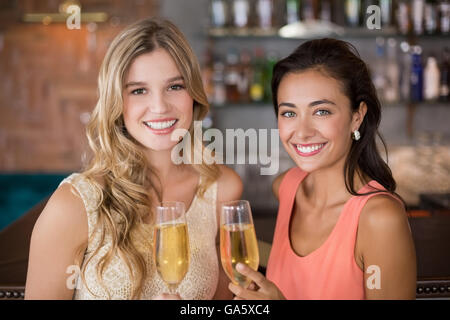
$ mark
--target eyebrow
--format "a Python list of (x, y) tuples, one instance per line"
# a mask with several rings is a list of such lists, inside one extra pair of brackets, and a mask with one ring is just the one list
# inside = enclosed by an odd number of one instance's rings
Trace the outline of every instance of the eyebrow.
[[(133, 86), (143, 86), (147, 85), (147, 83), (142, 81), (131, 81), (125, 84), (125, 88), (127, 88)], [(184, 80), (183, 76), (179, 75), (180, 76), (177, 76), (167, 79), (166, 82), (169, 83), (180, 80)]]
[[(307, 106), (312, 107), (323, 104), (329, 104), (336, 105), (334, 102), (327, 99), (323, 99), (315, 101), (314, 101), (308, 104), (310, 105)], [(278, 107), (279, 108), (283, 106), (291, 108), (297, 108), (297, 106), (295, 104), (287, 102), (283, 102), (279, 104)]]
[(144, 82), (139, 82), (131, 81), (133, 82), (129, 82), (125, 85), (125, 89), (126, 88), (133, 86), (144, 86), (147, 84)]

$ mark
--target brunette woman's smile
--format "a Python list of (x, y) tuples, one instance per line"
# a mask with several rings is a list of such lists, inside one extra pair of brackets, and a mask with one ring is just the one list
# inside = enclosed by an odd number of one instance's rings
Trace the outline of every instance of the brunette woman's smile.
[(313, 156), (321, 152), (327, 143), (326, 141), (325, 143), (305, 144), (293, 144), (293, 146), (298, 155), (305, 157), (308, 157)]

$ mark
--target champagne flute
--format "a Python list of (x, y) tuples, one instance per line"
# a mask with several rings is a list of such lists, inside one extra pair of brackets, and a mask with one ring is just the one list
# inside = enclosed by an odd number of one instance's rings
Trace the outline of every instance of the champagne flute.
[(184, 203), (172, 201), (173, 202), (162, 202), (156, 209), (156, 214), (153, 243), (154, 241), (153, 250), (154, 260), (156, 264), (157, 271), (168, 287), (171, 294), (175, 294), (178, 286), (185, 276), (189, 267), (190, 254), (189, 245), (188, 232), (185, 214), (185, 208)]
[(255, 271), (258, 269), (259, 261), (259, 254), (257, 240), (254, 227), (250, 205), (248, 201), (244, 200), (237, 200), (223, 203), (221, 207), (220, 242), (221, 259), (222, 265), (226, 274), (234, 284), (247, 288), (252, 281), (248, 278), (236, 271), (235, 267), (239, 262), (247, 265)]

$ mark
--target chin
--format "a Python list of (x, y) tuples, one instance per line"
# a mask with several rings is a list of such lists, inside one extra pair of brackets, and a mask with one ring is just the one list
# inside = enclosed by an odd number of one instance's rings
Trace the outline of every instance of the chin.
[(306, 163), (298, 161), (295, 161), (296, 165), (303, 171), (309, 173), (311, 173), (320, 169), (322, 167), (316, 163)]
[(173, 148), (177, 143), (176, 141), (172, 141), (169, 139), (166, 141), (150, 141), (152, 142), (146, 141), (139, 141), (140, 143), (145, 149), (153, 151), (169, 151), (173, 149)]

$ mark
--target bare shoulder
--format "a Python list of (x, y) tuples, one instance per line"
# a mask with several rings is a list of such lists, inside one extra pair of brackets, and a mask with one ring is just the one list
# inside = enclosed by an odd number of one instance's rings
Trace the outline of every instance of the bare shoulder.
[(74, 265), (88, 244), (88, 229), (86, 212), (82, 201), (70, 184), (66, 183), (60, 186), (53, 194), (36, 222), (31, 237), (25, 295), (25, 299), (71, 299), (74, 291), (67, 286), (67, 268)]
[[(372, 266), (377, 266), (382, 273), (379, 290), (373, 290), (368, 287), (365, 288), (366, 299), (414, 299), (416, 287), (416, 260), (414, 243), (406, 212), (402, 204), (391, 196), (383, 194), (376, 195), (369, 199), (361, 212), (359, 224), (358, 239), (359, 244), (358, 255), (360, 262), (358, 265), (364, 270)], [(370, 272), (365, 272), (364, 277), (366, 284), (370, 276)]]
[(230, 168), (225, 165), (219, 165), (220, 171), (221, 173), (217, 181), (218, 185), (218, 192), (217, 199), (219, 202), (223, 201), (227, 201), (231, 200), (240, 199), (243, 191), (243, 185), (242, 180), (238, 174), (234, 170)]
[(400, 202), (388, 195), (384, 194), (380, 194), (372, 197), (368, 200), (361, 212), (360, 219), (360, 226), (367, 230), (380, 231), (386, 231), (394, 229), (401, 228), (408, 223), (407, 216), (404, 206)]
[(359, 228), (358, 237), (359, 247), (363, 255), (368, 250), (372, 250), (375, 243), (379, 244), (384, 243), (389, 240), (393, 243), (405, 242), (412, 242), (412, 236), (407, 215), (403, 206), (400, 202), (387, 195), (380, 194), (369, 199), (361, 212), (358, 227)]
[(272, 183), (272, 191), (276, 198), (277, 199), (279, 199), (279, 188), (282, 181), (284, 177), (289, 170), (286, 170), (275, 178)]
[(33, 237), (56, 237), (60, 236), (68, 241), (78, 242), (74, 245), (79, 245), (87, 240), (88, 234), (88, 225), (86, 211), (83, 201), (76, 190), (69, 183), (65, 183), (58, 187), (50, 198), (35, 224), (33, 231)]

